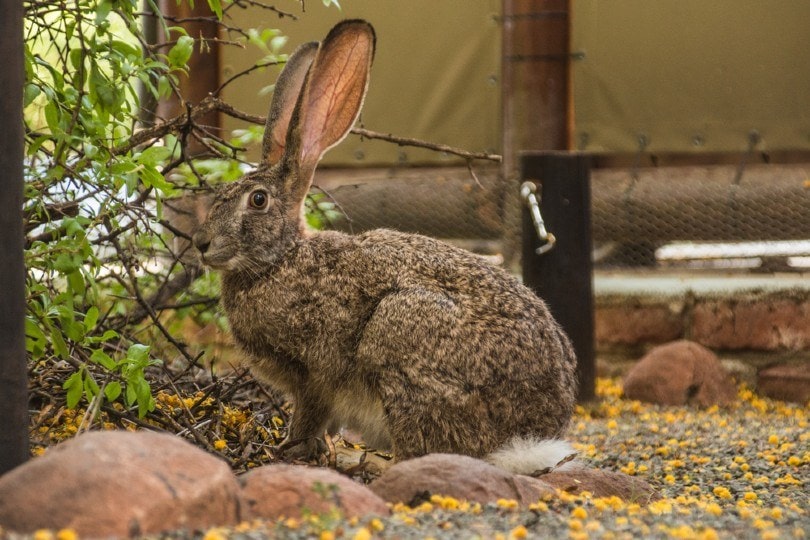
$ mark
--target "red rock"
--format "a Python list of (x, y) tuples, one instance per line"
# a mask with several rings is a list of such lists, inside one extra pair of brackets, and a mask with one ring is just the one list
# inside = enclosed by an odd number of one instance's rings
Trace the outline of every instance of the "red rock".
[(627, 502), (646, 504), (653, 500), (659, 499), (660, 495), (651, 485), (642, 479), (630, 476), (620, 472), (607, 471), (580, 467), (569, 468), (569, 469), (554, 471), (543, 475), (538, 478), (558, 489), (577, 495), (586, 490), (596, 497), (605, 497), (616, 496)]
[(630, 399), (665, 405), (697, 404), (701, 406), (728, 405), (736, 398), (736, 386), (714, 353), (699, 344), (681, 340), (654, 348), (629, 370), (624, 380), (624, 394)]
[(555, 494), (553, 488), (544, 482), (527, 476), (513, 475), (481, 460), (466, 456), (449, 454), (430, 454), (425, 456), (401, 462), (392, 466), (379, 478), (371, 484), (371, 490), (390, 503), (400, 502), (411, 505), (415, 505), (435, 495), (450, 496), (460, 500), (483, 503), (494, 502), (500, 499), (512, 499), (524, 504), (535, 502), (544, 496)]
[(784, 364), (772, 366), (761, 370), (757, 376), (757, 392), (773, 399), (801, 403), (807, 403), (810, 399), (810, 361), (806, 360), (800, 363)]
[(301, 518), (302, 512), (325, 513), (337, 508), (346, 517), (360, 517), (371, 514), (386, 515), (391, 513), (386, 503), (368, 488), (330, 469), (284, 464), (259, 467), (239, 477), (242, 488), (241, 499), (244, 519), (266, 518), (273, 519), (284, 517)]
[(113, 431), (87, 433), (49, 449), (45, 455), (31, 460), (0, 478), (0, 527), (10, 531), (29, 533), (42, 528), (51, 529), (72, 528), (81, 536), (93, 537), (130, 536), (181, 528), (195, 529), (238, 523), (238, 484), (226, 463), (176, 436), (145, 431), (134, 432)]

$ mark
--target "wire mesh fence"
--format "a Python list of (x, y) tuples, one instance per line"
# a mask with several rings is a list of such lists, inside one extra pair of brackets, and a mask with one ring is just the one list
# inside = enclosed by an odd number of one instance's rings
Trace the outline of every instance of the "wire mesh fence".
[[(595, 264), (600, 268), (695, 268), (754, 269), (760, 271), (804, 271), (810, 259), (810, 165), (756, 165), (747, 167), (725, 166), (667, 167), (632, 169), (593, 169), (592, 174), (592, 220)], [(520, 188), (502, 181), (497, 167), (484, 167), (471, 171), (465, 167), (371, 170), (348, 173), (339, 170), (327, 171), (318, 182), (335, 202), (340, 215), (331, 224), (340, 229), (358, 232), (377, 227), (388, 227), (449, 239), (485, 240), (480, 246), (501, 248), (520, 233), (503, 218), (507, 190)]]

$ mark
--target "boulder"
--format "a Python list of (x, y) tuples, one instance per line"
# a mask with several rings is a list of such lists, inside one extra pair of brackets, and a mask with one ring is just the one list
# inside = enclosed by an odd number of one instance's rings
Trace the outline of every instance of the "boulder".
[(642, 505), (660, 498), (660, 494), (646, 481), (623, 473), (575, 466), (550, 472), (540, 476), (539, 479), (558, 489), (577, 495), (584, 491), (592, 493), (594, 497), (605, 497), (616, 496), (627, 502), (634, 502)]
[(49, 449), (43, 456), (31, 460), (0, 477), (0, 528), (21, 533), (31, 533), (38, 529), (73, 529), (82, 537), (126, 537), (182, 528), (197, 529), (238, 523), (238, 484), (226, 463), (176, 436), (146, 431), (107, 431), (86, 433)]
[(307, 466), (278, 464), (259, 467), (238, 477), (243, 489), (241, 495), (243, 518), (247, 520), (256, 518), (275, 519), (283, 517), (292, 518), (300, 518), (304, 512), (320, 514), (338, 510), (346, 517), (360, 517), (371, 514), (386, 515), (390, 513), (388, 506), (382, 499), (368, 488), (332, 470)]
[(511, 474), (484, 461), (463, 455), (443, 454), (430, 454), (425, 456), (401, 462), (392, 466), (379, 478), (370, 485), (371, 489), (385, 500), (391, 503), (401, 502), (412, 506), (429, 499), (431, 495), (442, 495), (472, 502), (487, 503), (503, 499), (515, 500), (522, 504), (530, 504), (547, 495), (554, 495), (554, 488), (542, 481), (531, 477)]
[(627, 398), (663, 405), (674, 405), (695, 404), (701, 406), (728, 405), (737, 397), (736, 387), (731, 377), (723, 367), (718, 358), (712, 351), (696, 343), (684, 340), (680, 340), (653, 348), (629, 370), (624, 380), (624, 393)]

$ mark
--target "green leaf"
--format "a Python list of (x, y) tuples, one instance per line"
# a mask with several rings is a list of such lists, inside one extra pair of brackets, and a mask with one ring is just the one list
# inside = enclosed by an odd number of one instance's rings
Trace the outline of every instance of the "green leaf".
[(151, 395), (151, 389), (148, 383), (145, 379), (141, 378), (137, 382), (135, 386), (136, 396), (138, 407), (138, 413), (140, 418), (143, 418), (147, 412), (154, 410), (155, 406), (154, 401)]
[(104, 394), (106, 399), (110, 402), (112, 402), (118, 399), (122, 392), (122, 388), (121, 384), (117, 381), (110, 381), (106, 386), (104, 390)]
[(220, 0), (208, 0), (208, 4), (213, 13), (215, 13), (218, 19), (222, 21), (223, 13), (222, 6)]
[(117, 365), (116, 361), (102, 350), (98, 349), (92, 352), (90, 359), (95, 362), (102, 366), (108, 370), (112, 371), (116, 369)]
[(112, 9), (112, 3), (108, 0), (101, 0), (98, 4), (96, 10), (95, 24), (98, 26), (107, 21), (109, 15)]
[(146, 367), (148, 364), (150, 346), (139, 344), (133, 344), (128, 348), (126, 360), (137, 367)]
[(164, 146), (151, 146), (143, 151), (134, 158), (135, 162), (147, 165), (156, 166), (162, 163), (172, 155), (172, 150)]
[(184, 69), (193, 52), (194, 39), (188, 36), (181, 36), (173, 47), (169, 51), (167, 56), (169, 61), (169, 65), (173, 68), (180, 69)]
[(113, 330), (107, 330), (100, 336), (88, 336), (85, 340), (90, 344), (101, 343), (117, 338), (118, 334)]
[(85, 374), (83, 388), (88, 401), (92, 400), (95, 396), (99, 393), (100, 389), (98, 385), (90, 373), (86, 372)]
[(137, 396), (136, 390), (134, 385), (128, 383), (126, 387), (125, 396), (125, 402), (128, 407), (135, 403)]
[(85, 315), (84, 319), (84, 323), (85, 327), (88, 332), (92, 331), (95, 327), (99, 316), (99, 309), (95, 306), (91, 306)]
[(83, 380), (82, 371), (77, 371), (70, 376), (63, 384), (63, 389), (67, 390), (67, 407), (71, 409), (75, 408), (81, 398), (84, 385)]
[(55, 352), (61, 359), (67, 360), (70, 356), (68, 347), (61, 333), (58, 328), (53, 328), (51, 332), (51, 342)]
[(79, 48), (74, 48), (70, 50), (69, 56), (69, 60), (72, 68), (77, 71), (80, 69), (84, 61), (83, 49)]
[(61, 253), (54, 259), (53, 268), (59, 272), (65, 274), (69, 274), (79, 269), (83, 262), (81, 255), (76, 253)]
[(74, 295), (78, 295), (82, 296), (85, 294), (86, 290), (84, 278), (82, 274), (79, 270), (75, 270), (67, 275), (68, 285), (70, 290)]
[(140, 172), (142, 181), (146, 186), (155, 188), (161, 191), (165, 195), (173, 195), (176, 191), (173, 185), (167, 181), (163, 175), (152, 166), (145, 166)]
[(25, 85), (24, 90), (24, 107), (28, 107), (41, 93), (41, 89), (35, 84), (30, 83)]
[(26, 346), (26, 350), (31, 353), (34, 359), (39, 359), (44, 353), (47, 339), (45, 334), (36, 322), (27, 316), (25, 320)]

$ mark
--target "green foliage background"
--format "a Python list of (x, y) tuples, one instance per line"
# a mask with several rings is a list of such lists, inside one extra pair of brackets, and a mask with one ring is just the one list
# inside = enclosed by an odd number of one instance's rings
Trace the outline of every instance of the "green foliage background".
[[(24, 217), (26, 234), (27, 298), (26, 336), (32, 377), (56, 366), (66, 375), (61, 383), (69, 408), (83, 401), (97, 410), (103, 402), (118, 402), (141, 417), (156, 407), (148, 373), (178, 360), (189, 366), (200, 360), (175, 335), (181, 319), (190, 316), (225, 324), (214, 309), (219, 291), (215, 275), (204, 274), (181, 258), (168, 231), (178, 232), (164, 214), (166, 200), (207, 190), (210, 183), (231, 181), (240, 175), (246, 165), (238, 158), (243, 149), (259, 140), (262, 130), (258, 125), (239, 132), (228, 142), (199, 130), (194, 133), (210, 151), (200, 159), (189, 159), (186, 149), (190, 125), (181, 123), (151, 132), (139, 123), (143, 98), (164, 99), (180, 91), (179, 79), (196, 47), (204, 50), (211, 45), (165, 19), (150, 0), (143, 8), (138, 0), (76, 0), (65, 4), (30, 0), (25, 2), (25, 67), (24, 116), (26, 139)], [(265, 53), (264, 64), (283, 64), (285, 40), (279, 31), (271, 28), (235, 29), (222, 25), (232, 34), (227, 41), (247, 47), (258, 47)], [(143, 16), (156, 17), (165, 46), (148, 43), (142, 29)], [(189, 284), (170, 302), (159, 295), (168, 285), (186, 275)], [(228, 10), (245, 4), (207, 0), (217, 20), (227, 19)], [(317, 212), (309, 221), (318, 226)], [(323, 5), (338, 4), (333, 0), (323, 0)]]

